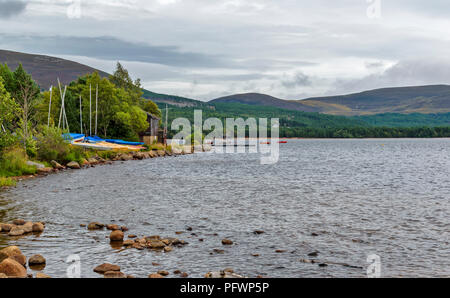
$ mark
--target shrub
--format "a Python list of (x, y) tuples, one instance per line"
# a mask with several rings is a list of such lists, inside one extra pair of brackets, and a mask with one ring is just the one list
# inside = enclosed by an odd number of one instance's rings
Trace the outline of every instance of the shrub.
[(59, 129), (55, 127), (48, 127), (44, 126), (46, 127), (41, 127), (41, 133), (37, 137), (37, 155), (38, 159), (45, 161), (50, 161), (54, 160), (60, 162), (64, 162), (67, 158), (71, 151), (70, 144), (66, 142), (62, 136), (63, 132)]
[(9, 177), (14, 176), (18, 176), (34, 174), (36, 173), (36, 167), (27, 165), (27, 156), (22, 148), (15, 147), (8, 150), (8, 151), (4, 152), (2, 157), (0, 161), (0, 176)]

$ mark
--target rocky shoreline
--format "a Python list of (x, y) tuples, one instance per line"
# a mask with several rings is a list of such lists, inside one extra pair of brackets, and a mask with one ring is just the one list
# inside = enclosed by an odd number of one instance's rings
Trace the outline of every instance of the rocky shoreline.
[[(127, 227), (114, 224), (104, 224), (97, 222), (92, 222), (88, 224), (80, 224), (80, 228), (90, 232), (110, 230), (109, 240), (112, 247), (123, 250), (130, 249), (155, 251), (162, 252), (166, 254), (183, 247), (189, 243), (181, 239), (170, 237), (162, 237), (158, 235), (139, 237), (129, 233), (126, 238), (124, 234), (129, 231)], [(42, 255), (36, 254), (28, 258), (22, 252), (18, 246), (9, 246), (0, 250), (0, 279), (7, 278), (52, 278), (42, 272), (48, 263)], [(45, 222), (28, 222), (21, 219), (17, 219), (10, 223), (0, 223), (0, 233), (13, 237), (19, 236), (40, 235), (44, 232), (45, 226)], [(133, 276), (122, 272), (120, 265), (105, 263), (92, 268), (94, 272), (105, 278), (136, 278)], [(188, 278), (189, 274), (180, 270), (176, 270), (171, 273), (166, 270), (158, 270), (157, 272), (149, 273), (147, 278), (164, 278), (171, 275), (177, 278)], [(236, 274), (233, 269), (229, 268), (219, 272), (209, 272), (204, 275), (205, 278), (243, 278), (243, 276)], [(232, 245), (233, 241), (226, 239), (222, 239), (222, 245)], [(35, 272), (34, 275), (28, 272), (28, 268)], [(153, 262), (153, 266), (159, 266), (159, 264)], [(179, 235), (183, 232), (176, 232), (175, 234)], [(187, 231), (192, 231), (189, 227)]]
[[(65, 166), (55, 161), (51, 161), (51, 167), (47, 167), (42, 164), (34, 162), (28, 162), (29, 165), (35, 166), (37, 170), (36, 174), (32, 175), (10, 177), (17, 182), (46, 176), (68, 170), (78, 170), (86, 168), (104, 165), (110, 165), (116, 162), (121, 161), (142, 160), (167, 157), (174, 157), (193, 154), (196, 152), (208, 152), (212, 150), (212, 146), (187, 146), (173, 147), (172, 150), (158, 150), (142, 151), (120, 152), (112, 152), (109, 158), (104, 158), (97, 155), (88, 159), (84, 159), (80, 162), (74, 161), (68, 162)], [(1, 188), (6, 190), (10, 186), (6, 186)]]

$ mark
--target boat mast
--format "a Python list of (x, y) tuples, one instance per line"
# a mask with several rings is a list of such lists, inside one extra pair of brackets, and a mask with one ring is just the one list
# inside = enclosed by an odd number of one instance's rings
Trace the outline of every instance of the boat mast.
[(167, 141), (168, 125), (168, 106), (166, 103), (166, 117), (165, 121), (164, 136), (164, 145), (167, 145)]
[(50, 96), (49, 105), (48, 120), (48, 128), (50, 124), (51, 105), (52, 101), (52, 92), (53, 86), (51, 86), (50, 89)]
[(98, 115), (97, 117), (98, 109), (98, 85), (97, 83), (96, 90), (96, 104), (95, 119), (95, 136), (97, 136), (97, 131)]
[(90, 83), (90, 102), (89, 111), (90, 111), (89, 115), (90, 119), (89, 117), (90, 126), (89, 131), (89, 136), (92, 136), (92, 100), (91, 87), (92, 87)]
[(81, 93), (79, 97), (80, 107), (80, 133), (83, 134), (83, 129), (82, 114), (82, 100)]

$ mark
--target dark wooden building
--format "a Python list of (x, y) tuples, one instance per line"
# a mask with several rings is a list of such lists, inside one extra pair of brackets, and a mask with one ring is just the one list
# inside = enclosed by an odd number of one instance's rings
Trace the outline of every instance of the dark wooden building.
[(160, 118), (156, 117), (156, 116), (149, 113), (147, 113), (147, 120), (149, 124), (149, 125), (148, 129), (144, 132), (140, 133), (140, 141), (143, 142), (148, 145), (152, 145), (155, 141), (158, 141), (158, 135)]

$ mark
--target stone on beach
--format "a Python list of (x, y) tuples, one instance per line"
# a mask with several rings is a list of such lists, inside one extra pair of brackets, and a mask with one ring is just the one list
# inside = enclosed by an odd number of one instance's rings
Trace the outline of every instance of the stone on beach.
[(53, 172), (53, 168), (48, 167), (44, 167), (46, 168), (37, 169), (37, 173), (40, 174), (49, 174), (49, 173)]
[(2, 273), (0, 273), (0, 279), (4, 279), (9, 277), (5, 274), (3, 273)]
[(60, 164), (57, 162), (53, 160), (51, 162), (52, 167), (55, 169), (61, 170), (65, 168)]
[(124, 233), (120, 230), (114, 230), (116, 231), (112, 231), (110, 235), (110, 240), (113, 241), (123, 241), (124, 237)]
[(158, 149), (157, 154), (159, 157), (164, 157), (166, 154), (167, 153), (163, 150), (159, 150)]
[(153, 273), (155, 274), (151, 274), (147, 277), (149, 278), (153, 278), (154, 279), (159, 278), (163, 278), (165, 277), (157, 273)]
[(119, 279), (120, 278), (127, 278), (127, 275), (119, 271), (107, 271), (109, 272), (105, 272), (104, 275), (105, 278)]
[(39, 272), (36, 274), (36, 278), (39, 279), (50, 279), (51, 277), (49, 275)]
[(73, 162), (69, 162), (67, 165), (68, 168), (73, 169), (81, 169), (81, 166), (77, 163), (79, 162), (71, 161)]
[(94, 270), (94, 272), (98, 273), (103, 274), (107, 272), (114, 271), (120, 271), (120, 266), (107, 263), (104, 263), (104, 264), (97, 266)]
[(23, 265), (20, 264), (16, 261), (10, 258), (7, 258), (0, 263), (0, 273), (3, 273), (10, 278), (10, 277), (17, 278), (26, 278), (27, 276), (27, 272)]
[(30, 257), (29, 262), (28, 262), (30, 267), (33, 266), (46, 264), (46, 259), (41, 255), (32, 255), (34, 256)]

